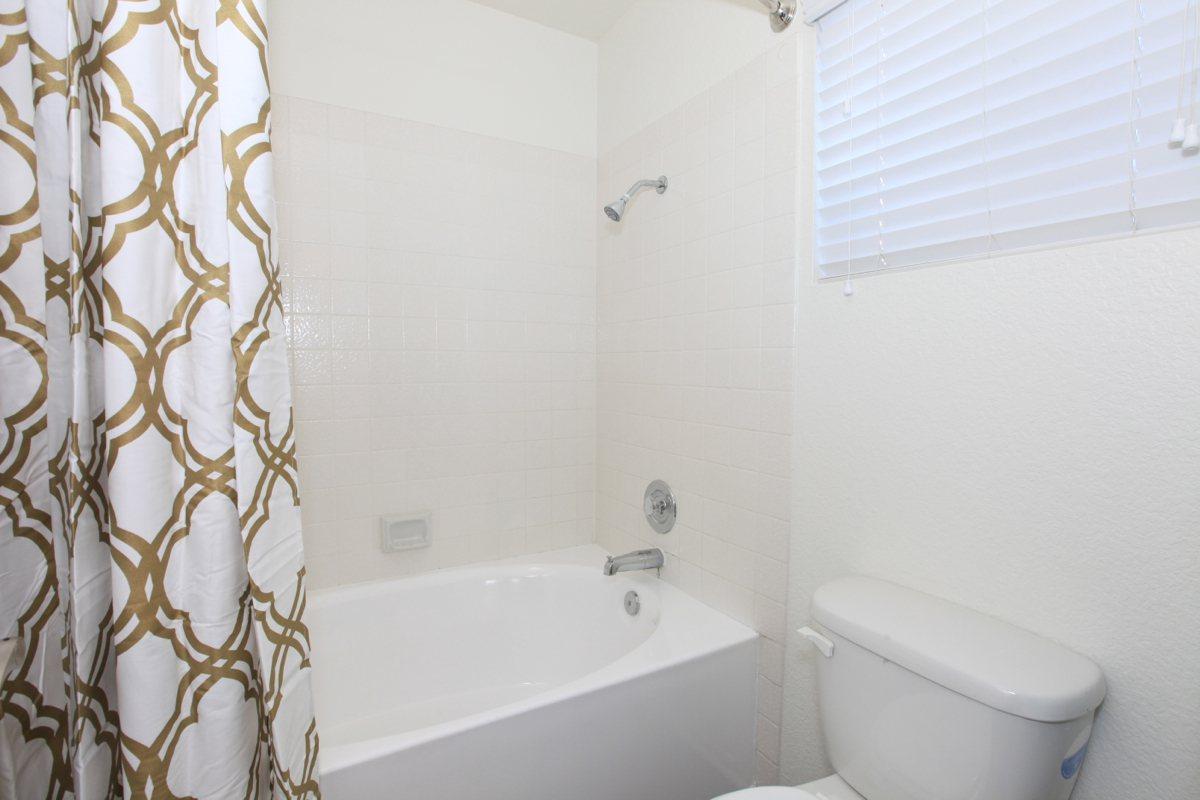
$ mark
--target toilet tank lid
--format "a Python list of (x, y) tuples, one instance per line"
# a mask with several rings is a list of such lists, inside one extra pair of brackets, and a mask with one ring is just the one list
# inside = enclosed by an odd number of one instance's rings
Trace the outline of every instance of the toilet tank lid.
[(878, 579), (850, 576), (819, 587), (812, 600), (813, 618), (830, 631), (939, 685), (1004, 712), (1036, 721), (1059, 722), (1076, 719), (1094, 711), (1103, 699), (1107, 688), (1102, 671), (1093, 661), (1052, 641), (998, 619), (930, 595)]

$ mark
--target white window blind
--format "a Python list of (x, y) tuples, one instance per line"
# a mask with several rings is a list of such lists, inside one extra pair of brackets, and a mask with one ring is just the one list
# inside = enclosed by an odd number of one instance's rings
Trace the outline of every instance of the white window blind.
[(1185, 83), (1190, 96), (1195, 86), (1180, 76), (1195, 34), (1195, 1), (1186, 0), (850, 0), (820, 18), (815, 119), (816, 258), (823, 276), (840, 276), (1133, 233), (1200, 222), (1200, 155), (1170, 143)]

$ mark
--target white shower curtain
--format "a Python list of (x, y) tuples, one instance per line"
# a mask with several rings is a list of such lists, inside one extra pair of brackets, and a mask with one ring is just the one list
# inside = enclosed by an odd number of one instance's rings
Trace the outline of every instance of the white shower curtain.
[(0, 558), (0, 638), (17, 637), (17, 649), (0, 688), (0, 798), (317, 798), (317, 742), (309, 686), (309, 652), (291, 404), (275, 251), (264, 0), (0, 0)]

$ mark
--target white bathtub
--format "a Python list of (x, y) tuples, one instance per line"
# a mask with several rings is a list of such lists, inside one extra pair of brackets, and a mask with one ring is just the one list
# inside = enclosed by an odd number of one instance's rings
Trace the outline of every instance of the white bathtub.
[[(605, 553), (596, 547), (581, 547), (538, 558), (440, 572), (412, 578), (313, 593), (310, 620), (314, 641), (315, 692), (321, 739), (322, 786), (328, 800), (702, 800), (751, 784), (754, 757), (756, 644), (753, 631), (712, 610), (649, 573), (600, 574)], [(622, 599), (632, 589), (641, 597), (641, 613), (628, 616)]]

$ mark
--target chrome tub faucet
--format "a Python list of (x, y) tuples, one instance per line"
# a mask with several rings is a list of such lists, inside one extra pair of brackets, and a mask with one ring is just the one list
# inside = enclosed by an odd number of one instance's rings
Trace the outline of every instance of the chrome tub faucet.
[(603, 574), (610, 577), (620, 572), (640, 570), (661, 569), (664, 564), (664, 554), (659, 548), (640, 550), (616, 556), (608, 556), (603, 568)]

